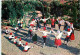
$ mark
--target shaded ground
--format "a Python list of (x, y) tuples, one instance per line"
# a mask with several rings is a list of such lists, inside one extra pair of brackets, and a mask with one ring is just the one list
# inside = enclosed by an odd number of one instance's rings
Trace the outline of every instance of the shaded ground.
[[(9, 41), (11, 40), (8, 40), (8, 37), (9, 35), (4, 34), (3, 31), (5, 27), (2, 27), (2, 34), (1, 38), (2, 48), (2, 52), (3, 54), (1, 55), (6, 55), (4, 54), (9, 55), (78, 55), (80, 51), (79, 52), (80, 46), (80, 31), (75, 31), (77, 30), (74, 31), (75, 35), (75, 40), (70, 42), (69, 42), (68, 46), (64, 45), (64, 38), (66, 37), (62, 37), (62, 44), (59, 48), (55, 48), (54, 43), (54, 38), (55, 38), (53, 33), (50, 35), (48, 35), (47, 40), (46, 46), (43, 48), (42, 47), (43, 44), (42, 33), (41, 34), (38, 30), (36, 33), (38, 34), (38, 39), (37, 44), (33, 44), (33, 41), (32, 43), (31, 38), (30, 40), (27, 32), (28, 28), (24, 29), (20, 29), (17, 33), (14, 33), (15, 36), (18, 36), (17, 40), (18, 39), (19, 41), (20, 36), (22, 38), (22, 42), (25, 43), (27, 41), (28, 42), (30, 46), (34, 46), (35, 47), (31, 49), (27, 52), (23, 52), (23, 49), (21, 47), (17, 47), (17, 45), (13, 44), (13, 40)], [(15, 32), (14, 29), (15, 28), (9, 27), (10, 32)], [(50, 25), (48, 25), (48, 28), (50, 28)]]

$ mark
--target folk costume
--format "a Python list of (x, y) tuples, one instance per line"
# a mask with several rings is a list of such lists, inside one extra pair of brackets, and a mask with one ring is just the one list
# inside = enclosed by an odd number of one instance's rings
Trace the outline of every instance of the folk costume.
[(17, 43), (19, 45), (16, 45), (20, 47), (22, 44), (21, 39), (21, 37)]
[(5, 33), (8, 34), (9, 32), (8, 27), (6, 27)]
[(55, 28), (55, 21), (56, 21), (53, 16), (53, 19), (49, 19), (51, 20), (51, 28)]
[(46, 30), (44, 27), (44, 31), (43, 31), (38, 30), (44, 34), (43, 35), (42, 37), (44, 41), (44, 45), (42, 46), (45, 46), (46, 40), (48, 34), (51, 34), (51, 30), (50, 32), (46, 32), (45, 30)]
[(39, 19), (36, 19), (37, 27), (38, 30), (40, 27)]
[(63, 32), (60, 32), (58, 29), (57, 34), (54, 30), (53, 32), (55, 35), (55, 40), (54, 45), (55, 43), (56, 47), (60, 46), (62, 44), (61, 39)]
[(67, 41), (67, 45), (70, 40), (70, 37), (72, 30), (68, 28), (68, 30), (63, 33), (67, 34), (66, 38), (65, 38), (64, 42)]
[(70, 40), (75, 40), (74, 31), (71, 27), (72, 31), (70, 36)]
[(9, 38), (9, 40), (13, 39), (15, 37), (11, 34), (13, 33), (11, 31)]
[(15, 36), (14, 43), (15, 45), (17, 42), (17, 36)]
[(18, 27), (15, 27), (15, 31), (18, 31)]
[(32, 19), (31, 23), (29, 25), (32, 27), (34, 27), (34, 24), (36, 20)]
[(61, 20), (60, 18), (58, 21), (59, 25), (58, 23), (59, 29), (60, 29), (62, 21)]
[(74, 30), (73, 23), (70, 23), (70, 28)]
[(21, 45), (25, 48), (24, 49), (23, 51), (25, 52), (30, 51), (28, 50), (34, 47), (28, 46), (28, 42), (26, 42), (25, 45)]
[(47, 26), (46, 21), (50, 18), (45, 19), (45, 16), (44, 19), (39, 19), (42, 20), (44, 23), (44, 27), (46, 27)]
[(29, 30), (29, 32), (28, 32), (31, 38), (32, 36), (32, 27), (30, 25)]

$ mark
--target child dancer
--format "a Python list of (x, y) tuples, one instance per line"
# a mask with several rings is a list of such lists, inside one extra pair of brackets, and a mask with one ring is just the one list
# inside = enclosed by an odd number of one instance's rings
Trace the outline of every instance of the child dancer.
[(17, 32), (18, 31), (18, 27), (15, 27), (15, 31)]
[(9, 33), (8, 27), (7, 26), (5, 31), (6, 35)]
[(23, 44), (22, 47), (24, 47), (24, 50), (22, 51), (27, 52), (30, 51), (28, 50), (34, 47), (28, 46), (28, 42), (26, 42), (24, 46)]
[(15, 45), (17, 42), (17, 36), (15, 36), (14, 43)]
[(18, 45), (16, 46), (21, 46), (22, 44), (21, 39), (21, 37), (17, 43)]
[(13, 39), (15, 37), (11, 34), (13, 33), (11, 31), (9, 38), (9, 40)]

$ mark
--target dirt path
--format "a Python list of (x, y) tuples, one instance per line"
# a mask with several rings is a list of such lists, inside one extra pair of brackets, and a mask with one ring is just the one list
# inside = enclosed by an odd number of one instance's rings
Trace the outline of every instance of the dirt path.
[[(27, 34), (28, 28), (24, 29), (23, 28), (21, 29), (16, 33), (14, 33), (14, 35), (19, 37), (17, 38), (19, 41), (20, 36), (22, 38), (22, 42), (25, 43), (27, 41), (28, 42), (30, 46), (34, 46), (35, 47), (31, 49), (27, 52), (23, 52), (23, 49), (21, 47), (17, 47), (14, 43), (13, 45), (13, 40), (11, 41), (7, 39), (9, 35), (4, 35), (6, 34), (2, 33), (1, 40), (2, 46), (1, 44), (2, 48), (2, 53), (6, 54), (7, 55), (78, 55), (79, 54), (80, 44), (80, 31), (75, 31), (77, 30), (74, 31), (75, 35), (75, 40), (70, 42), (69, 42), (68, 46), (67, 46), (63, 44), (64, 42), (64, 38), (66, 37), (62, 37), (62, 44), (59, 48), (55, 48), (54, 43), (54, 38), (55, 38), (53, 34), (53, 33), (50, 35), (48, 35), (47, 40), (46, 46), (43, 48), (42, 47), (43, 44), (42, 33), (41, 34), (38, 30), (36, 33), (38, 34), (38, 40), (37, 44), (32, 44), (34, 43), (30, 40), (32, 39), (27, 38), (29, 37)], [(9, 27), (10, 32), (15, 32), (14, 29), (15, 28)], [(4, 30), (4, 27), (1, 29)], [(47, 26), (50, 27), (50, 25)]]

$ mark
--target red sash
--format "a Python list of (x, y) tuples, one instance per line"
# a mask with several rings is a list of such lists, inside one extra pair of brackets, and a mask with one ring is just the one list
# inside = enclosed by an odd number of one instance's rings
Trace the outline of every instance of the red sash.
[(22, 51), (27, 52), (29, 50), (24, 50)]
[(66, 36), (67, 39), (69, 36)]
[(41, 37), (46, 38), (48, 36), (43, 36)]
[(16, 44), (16, 42), (13, 43)]
[(32, 30), (29, 31), (32, 32)]

